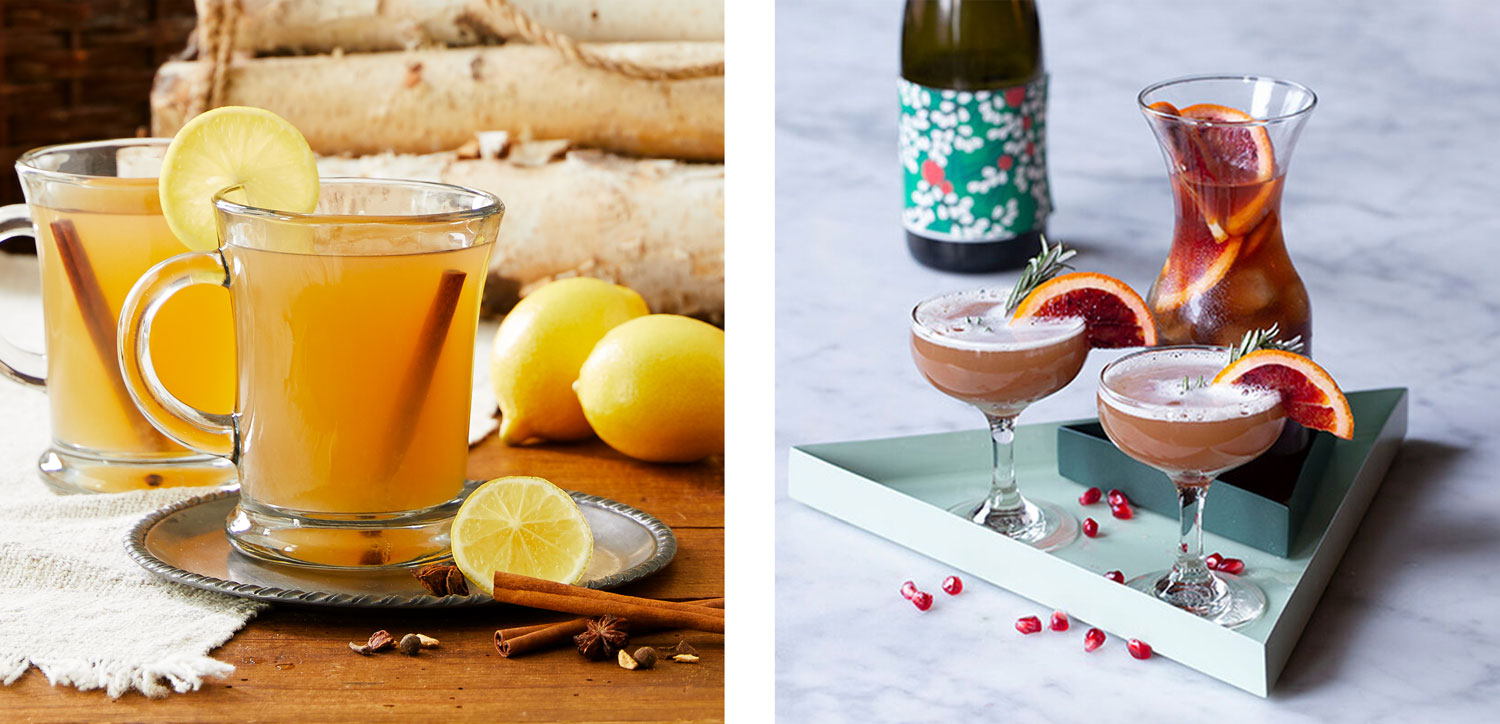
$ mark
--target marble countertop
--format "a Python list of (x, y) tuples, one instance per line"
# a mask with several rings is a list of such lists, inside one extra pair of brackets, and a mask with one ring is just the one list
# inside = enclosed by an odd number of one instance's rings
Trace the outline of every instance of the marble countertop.
[[(1296, 79), (1315, 89), (1321, 100), (1299, 143), (1285, 192), (1284, 232), (1313, 301), (1319, 360), (1349, 389), (1408, 385), (1412, 392), (1408, 438), (1269, 699), (1262, 700), (1162, 657), (1141, 663), (1116, 650), (1085, 656), (1076, 635), (1021, 639), (1010, 626), (1018, 616), (1043, 613), (1038, 605), (969, 576), (967, 592), (922, 615), (896, 593), (909, 577), (934, 592), (949, 568), (786, 498), (786, 454), (790, 445), (978, 428), (978, 413), (933, 391), (915, 372), (906, 350), (907, 313), (913, 301), (946, 289), (1013, 282), (1014, 273), (967, 277), (926, 270), (907, 256), (899, 222), (899, 173), (895, 158), (900, 1), (788, 0), (777, 6), (777, 712), (793, 721), (1031, 720), (1112, 720), (1155, 715), (1189, 703), (1217, 721), (1431, 721), (1489, 719), (1500, 700), (1500, 435), (1495, 407), (1500, 400), (1500, 265), (1489, 255), (1500, 236), (1500, 144), (1495, 141), (1500, 110), (1500, 5), (1484, 2), (1369, 2), (1135, 3), (1047, 0), (1040, 5), (1050, 78), (1049, 165), (1056, 207), (1051, 234), (1082, 250), (1082, 264), (1147, 289), (1167, 252), (1172, 208), (1161, 157), (1133, 98), (1150, 81), (1197, 72), (1253, 72)], [(1072, 386), (1026, 411), (1022, 423), (1091, 416), (1098, 369), (1116, 355), (1100, 350)]]

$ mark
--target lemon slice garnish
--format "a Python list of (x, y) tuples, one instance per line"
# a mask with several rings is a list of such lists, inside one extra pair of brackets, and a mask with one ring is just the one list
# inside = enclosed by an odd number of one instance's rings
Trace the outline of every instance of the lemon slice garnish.
[(478, 487), (462, 505), (452, 524), (451, 545), (455, 564), (474, 585), (488, 593), (492, 593), (494, 572), (501, 571), (572, 584), (583, 578), (592, 557), (593, 537), (585, 517), (569, 494), (546, 480), (535, 477), (513, 476), (492, 480)]
[(290, 123), (269, 111), (250, 107), (229, 106), (212, 109), (192, 119), (175, 135), (166, 152), (159, 178), (159, 194), (163, 214), (172, 232), (191, 249), (201, 251), (215, 250), (219, 245), (213, 197), (226, 188), (239, 187), (226, 196), (232, 201), (262, 208), (308, 214), (316, 208), (319, 186), (315, 157), (303, 135)]

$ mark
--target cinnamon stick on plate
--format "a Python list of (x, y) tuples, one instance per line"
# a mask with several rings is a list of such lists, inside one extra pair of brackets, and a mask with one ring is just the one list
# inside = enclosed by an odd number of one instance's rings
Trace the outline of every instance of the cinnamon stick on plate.
[(503, 572), (495, 572), (493, 598), (500, 602), (591, 617), (609, 614), (627, 619), (636, 626), (694, 630), (715, 633), (724, 633), (724, 611), (691, 604), (656, 600), (622, 595)]
[(169, 449), (167, 441), (140, 415), (124, 384), (119, 367), (117, 347), (116, 317), (111, 311), (88, 256), (81, 243), (75, 226), (71, 220), (64, 219), (51, 222), (50, 227), (60, 263), (70, 286), (85, 328), (99, 358), (103, 371), (134, 430), (146, 450), (159, 451)]
[[(586, 628), (587, 617), (562, 622), (528, 626), (497, 630), (494, 635), (495, 648), (501, 656), (509, 658), (540, 650), (545, 650), (573, 641), (573, 637), (583, 632)], [(725, 605), (723, 597), (687, 602), (691, 605), (722, 609)], [(660, 627), (634, 628), (634, 633), (642, 633), (649, 630), (659, 630)]]

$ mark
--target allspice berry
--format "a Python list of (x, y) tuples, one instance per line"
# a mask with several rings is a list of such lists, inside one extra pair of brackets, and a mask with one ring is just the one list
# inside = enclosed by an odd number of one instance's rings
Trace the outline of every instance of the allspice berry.
[(417, 634), (406, 634), (400, 641), (397, 648), (401, 653), (410, 656), (416, 656), (422, 647), (421, 642)]
[(634, 657), (640, 669), (648, 669), (653, 668), (658, 659), (658, 654), (655, 649), (648, 647), (641, 647), (635, 651)]

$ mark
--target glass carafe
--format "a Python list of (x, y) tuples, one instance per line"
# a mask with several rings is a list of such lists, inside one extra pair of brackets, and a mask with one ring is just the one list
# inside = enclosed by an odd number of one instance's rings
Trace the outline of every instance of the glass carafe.
[(1176, 211), (1171, 251), (1147, 299), (1156, 317), (1162, 344), (1234, 345), (1246, 331), (1279, 325), (1282, 338), (1300, 335), (1310, 351), (1312, 316), (1307, 292), (1288, 254), (1282, 232), (1281, 215), (1282, 190), (1294, 145), (1317, 100), (1313, 92), (1298, 83), (1255, 76), (1197, 76), (1155, 83), (1142, 91), (1137, 100), (1159, 142), (1167, 163)]

